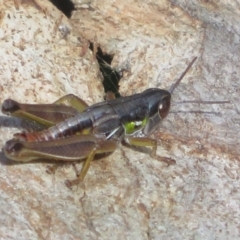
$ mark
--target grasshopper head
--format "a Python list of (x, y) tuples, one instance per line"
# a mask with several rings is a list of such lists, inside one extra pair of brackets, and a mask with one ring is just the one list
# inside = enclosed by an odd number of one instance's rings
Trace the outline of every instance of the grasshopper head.
[(149, 107), (149, 116), (150, 118), (155, 115), (157, 115), (161, 118), (159, 119), (164, 119), (167, 115), (169, 111), (171, 102), (171, 94), (169, 91), (161, 89), (156, 88), (153, 88), (149, 89), (144, 92), (144, 97), (147, 99)]
[(158, 111), (159, 115), (161, 118), (162, 119), (164, 119), (167, 115), (169, 111), (171, 102), (171, 97), (170, 93), (166, 91), (166, 94), (163, 94), (163, 95), (159, 103), (158, 107)]
[(149, 110), (148, 120), (143, 130), (143, 135), (147, 136), (153, 132), (157, 127), (161, 121), (163, 119), (166, 117), (170, 109), (171, 99), (171, 93), (168, 91), (161, 89), (156, 88), (152, 88), (145, 91), (144, 94), (148, 102)]

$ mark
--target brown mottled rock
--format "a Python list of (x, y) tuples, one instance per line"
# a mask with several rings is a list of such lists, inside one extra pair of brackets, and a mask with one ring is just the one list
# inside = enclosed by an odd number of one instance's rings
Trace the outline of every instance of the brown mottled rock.
[[(0, 228), (0, 237), (4, 239), (215, 239), (239, 239), (239, 161), (240, 127), (239, 104), (240, 100), (239, 31), (239, 14), (237, 1), (186, 1), (182, 0), (162, 1), (86, 1), (74, 0), (76, 9), (70, 20), (47, 1), (6, 1), (0, 3), (0, 33), (1, 51), (0, 72), (1, 102), (6, 98), (10, 97), (18, 101), (30, 103), (49, 103), (68, 93), (73, 93), (81, 97), (89, 104), (103, 100), (102, 79), (95, 56), (88, 48), (90, 41), (114, 58), (111, 66), (122, 72), (120, 91), (123, 96), (139, 92), (151, 87), (168, 89), (182, 73), (190, 61), (196, 56), (199, 58), (172, 95), (172, 111), (152, 137), (159, 141), (157, 154), (175, 159), (177, 164), (169, 167), (146, 154), (121, 146), (111, 155), (93, 162), (85, 179), (77, 188), (70, 190), (64, 185), (64, 180), (74, 178), (75, 174), (72, 167), (68, 165), (61, 168), (53, 175), (45, 173), (47, 163), (7, 164), (7, 160), (1, 153), (0, 189), (1, 193)], [(21, 122), (1, 116), (1, 145), (23, 127)], [(176, 104), (181, 100), (197, 100), (210, 101), (229, 100), (227, 104)]]

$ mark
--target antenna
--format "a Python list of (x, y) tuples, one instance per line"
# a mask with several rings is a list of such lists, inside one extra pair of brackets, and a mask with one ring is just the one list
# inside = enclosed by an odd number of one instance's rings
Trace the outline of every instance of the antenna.
[[(173, 104), (190, 103), (207, 104), (219, 104), (230, 103), (230, 101), (209, 101), (193, 100), (182, 100), (184, 101), (174, 102)], [(185, 70), (181, 75), (179, 79), (170, 87), (169, 92), (172, 94), (175, 89), (179, 84), (180, 82), (192, 66), (196, 60), (197, 58), (196, 56), (190, 63)]]
[(196, 60), (198, 58), (196, 57), (195, 57), (188, 66), (185, 70), (181, 75), (179, 79), (170, 87), (169, 92), (172, 94), (175, 89), (179, 84), (180, 80), (181, 81), (188, 71), (192, 66)]
[(210, 101), (194, 100), (183, 100), (185, 101), (174, 102), (173, 104), (189, 103), (193, 103), (204, 104), (220, 104), (229, 103), (231, 102), (226, 100), (224, 101)]

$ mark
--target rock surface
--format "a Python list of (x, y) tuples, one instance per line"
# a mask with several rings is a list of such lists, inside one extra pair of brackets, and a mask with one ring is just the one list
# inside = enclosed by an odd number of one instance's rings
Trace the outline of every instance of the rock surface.
[[(73, 1), (76, 9), (71, 18), (67, 18), (46, 0), (23, 1), (6, 0), (0, 3), (1, 14), (0, 29), (1, 55), (0, 72), (1, 102), (8, 97), (21, 102), (32, 103), (49, 103), (66, 94), (71, 93), (78, 95), (89, 104), (102, 101), (104, 95), (101, 83), (102, 79), (95, 56), (88, 47), (91, 42), (113, 57), (112, 67), (122, 72), (120, 91), (124, 97), (151, 87), (159, 87), (167, 90), (178, 78), (192, 59), (197, 55), (198, 59), (172, 95), (172, 111), (152, 137), (159, 141), (158, 154), (176, 159), (176, 165), (169, 167), (143, 153), (121, 146), (110, 156), (93, 162), (85, 179), (77, 188), (70, 190), (64, 185), (64, 180), (74, 178), (75, 174), (72, 167), (67, 165), (59, 169), (53, 176), (45, 172), (47, 163), (9, 164), (6, 158), (1, 153), (0, 190), (0, 238), (5, 239), (235, 239), (240, 237), (239, 205), (240, 201), (239, 186), (240, 103), (239, 26), (239, 4), (235, 1), (186, 1), (182, 0), (162, 1), (95, 1)], [(24, 122), (0, 115), (1, 146), (24, 126)], [(176, 104), (180, 101), (193, 99), (209, 101), (230, 100), (228, 104)], [(81, 168), (81, 163), (76, 167)]]

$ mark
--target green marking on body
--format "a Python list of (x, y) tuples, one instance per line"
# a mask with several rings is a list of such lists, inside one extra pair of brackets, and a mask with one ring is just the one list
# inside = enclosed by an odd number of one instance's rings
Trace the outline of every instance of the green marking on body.
[(132, 134), (146, 126), (146, 125), (148, 121), (148, 120), (149, 119), (145, 118), (141, 121), (135, 121), (129, 122), (124, 124), (125, 133), (128, 134)]

